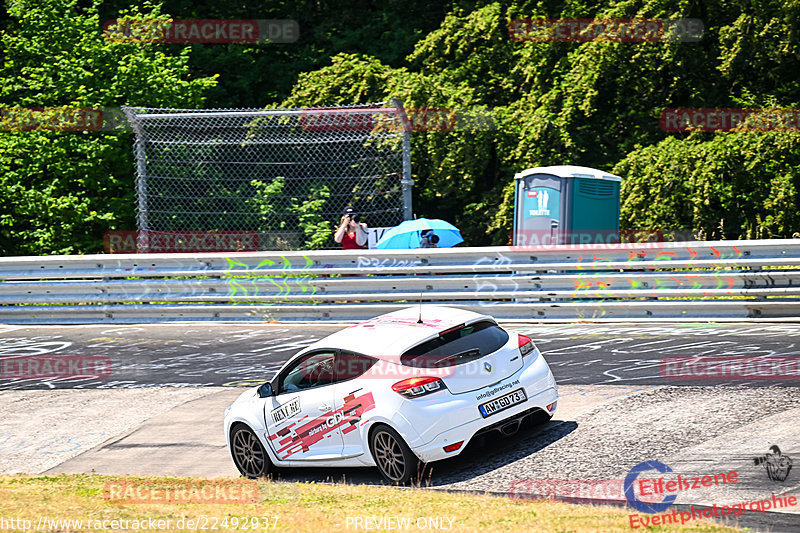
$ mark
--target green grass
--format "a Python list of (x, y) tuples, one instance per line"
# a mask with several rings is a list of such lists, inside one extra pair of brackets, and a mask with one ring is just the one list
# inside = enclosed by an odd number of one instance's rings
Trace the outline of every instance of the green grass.
[[(57, 526), (50, 522), (49, 531), (97, 531), (96, 526), (103, 521), (128, 520), (128, 530), (134, 521), (163, 520), (161, 531), (200, 530), (215, 531), (275, 531), (319, 533), (327, 531), (368, 531), (365, 527), (358, 528), (356, 520), (407, 519), (412, 526), (407, 529), (394, 527), (388, 522), (371, 522), (369, 531), (421, 531), (414, 523), (428, 518), (439, 519), (440, 526), (452, 525), (450, 531), (483, 533), (496, 532), (630, 532), (629, 509), (609, 506), (578, 505), (552, 501), (521, 501), (494, 496), (443, 492), (413, 488), (278, 482), (263, 480), (256, 482), (229, 479), (224, 481), (249, 484), (254, 503), (217, 503), (206, 500), (190, 503), (108, 501), (107, 483), (122, 483), (150, 490), (189, 485), (199, 488), (218, 481), (190, 478), (120, 477), (92, 475), (65, 475), (42, 477), (22, 475), (0, 476), (0, 515), (3, 519), (30, 520), (32, 530), (45, 517), (50, 520), (83, 520), (82, 525), (70, 524)], [(690, 521), (683, 525), (671, 525), (645, 529), (649, 531), (692, 531), (713, 533), (739, 531), (703, 521)], [(258, 528), (243, 527), (243, 519), (248, 518), (247, 526), (253, 526), (253, 517), (258, 517)], [(194, 527), (188, 527), (189, 521), (194, 521)], [(126, 524), (116, 524), (120, 530)]]

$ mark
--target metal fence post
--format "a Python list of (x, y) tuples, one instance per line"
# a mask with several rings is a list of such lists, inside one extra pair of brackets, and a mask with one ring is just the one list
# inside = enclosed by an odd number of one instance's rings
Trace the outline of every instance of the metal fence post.
[(142, 126), (141, 122), (137, 120), (135, 111), (130, 106), (123, 106), (122, 108), (135, 134), (134, 151), (136, 163), (137, 212), (137, 251), (141, 252), (145, 252), (149, 251), (149, 241), (148, 234), (149, 228), (147, 212), (147, 187), (146, 176), (147, 172), (145, 144), (146, 140), (146, 134)]
[(403, 197), (403, 220), (411, 220), (413, 217), (412, 194), (412, 188), (414, 184), (414, 180), (411, 176), (411, 127), (409, 127), (410, 122), (407, 116), (401, 99), (392, 97), (391, 102), (398, 110), (403, 125), (402, 152), (402, 171), (401, 182)]

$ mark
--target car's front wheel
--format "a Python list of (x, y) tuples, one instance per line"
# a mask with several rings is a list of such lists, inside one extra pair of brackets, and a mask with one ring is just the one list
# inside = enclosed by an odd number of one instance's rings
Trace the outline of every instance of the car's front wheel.
[(255, 433), (248, 427), (242, 424), (238, 424), (232, 431), (231, 436), (231, 452), (233, 460), (237, 468), (242, 475), (248, 478), (254, 479), (265, 476), (272, 470), (272, 465), (268, 456), (264, 448)]
[(418, 472), (420, 467), (420, 461), (397, 432), (388, 426), (381, 425), (372, 432), (370, 443), (374, 459), (383, 478), (390, 483), (403, 485), (408, 483)]

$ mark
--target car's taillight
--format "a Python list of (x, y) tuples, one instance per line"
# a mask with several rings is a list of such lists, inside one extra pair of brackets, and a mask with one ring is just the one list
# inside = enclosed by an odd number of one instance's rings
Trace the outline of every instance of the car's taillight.
[(524, 335), (518, 334), (518, 342), (520, 353), (524, 356), (530, 353), (534, 350), (534, 346), (532, 340), (528, 337)]
[(459, 441), (461, 442), (454, 443), (447, 446), (442, 447), (446, 453), (448, 453), (459, 450), (460, 449), (464, 441)]
[(430, 376), (424, 377), (414, 377), (403, 380), (392, 385), (392, 390), (408, 398), (414, 398), (426, 395), (444, 389), (445, 385), (439, 378)]

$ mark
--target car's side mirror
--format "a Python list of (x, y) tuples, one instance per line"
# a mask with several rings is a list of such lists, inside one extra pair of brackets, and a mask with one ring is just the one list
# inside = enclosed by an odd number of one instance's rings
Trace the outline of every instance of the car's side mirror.
[(258, 388), (258, 397), (263, 398), (270, 397), (274, 395), (271, 383), (267, 382), (263, 384)]

